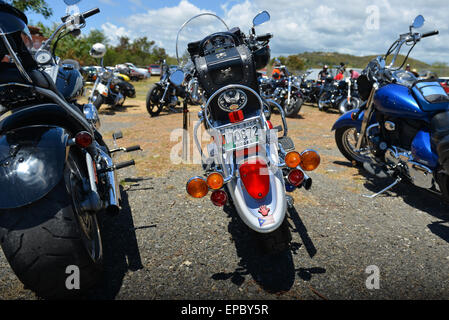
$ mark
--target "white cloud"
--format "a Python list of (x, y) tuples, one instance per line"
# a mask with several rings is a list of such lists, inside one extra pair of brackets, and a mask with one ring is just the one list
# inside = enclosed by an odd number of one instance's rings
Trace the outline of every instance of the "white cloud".
[(130, 38), (132, 33), (123, 27), (118, 27), (115, 25), (111, 23), (108, 22), (102, 25), (102, 29), (106, 36), (112, 44), (117, 44), (119, 38), (125, 36)]
[[(409, 24), (417, 14), (423, 14), (427, 22), (420, 32), (424, 32), (436, 29), (440, 30), (440, 36), (425, 39), (417, 45), (412, 53), (413, 57), (429, 62), (440, 61), (449, 61), (449, 39), (447, 17), (449, 10), (449, 3), (439, 0), (409, 0), (406, 5), (400, 0), (382, 0), (375, 3), (379, 11), (379, 30), (371, 30), (366, 27), (368, 17), (367, 8), (373, 5), (372, 0), (363, 0), (355, 2), (351, 0), (342, 0), (337, 2), (332, 0), (323, 0), (318, 3), (312, 0), (293, 1), (289, 0), (267, 0), (239, 1), (232, 0), (222, 4), (223, 18), (230, 27), (239, 26), (246, 34), (251, 26), (252, 19), (259, 11), (266, 10), (271, 14), (271, 21), (255, 28), (259, 34), (269, 32), (274, 34), (271, 45), (273, 55), (284, 55), (307, 51), (335, 51), (359, 55), (377, 54), (385, 52), (390, 44), (402, 33), (407, 32)], [(164, 48), (171, 54), (175, 54), (175, 42), (177, 31), (184, 21), (199, 13), (209, 12), (208, 10), (198, 7), (187, 0), (182, 0), (175, 6), (161, 8), (123, 18), (123, 28), (109, 23), (102, 25), (108, 29), (108, 35), (117, 34), (125, 34), (133, 37), (146, 36)], [(217, 32), (223, 29), (216, 23), (212, 24), (210, 19), (202, 19), (193, 27), (182, 32), (183, 47), (189, 41), (199, 40), (208, 33)]]

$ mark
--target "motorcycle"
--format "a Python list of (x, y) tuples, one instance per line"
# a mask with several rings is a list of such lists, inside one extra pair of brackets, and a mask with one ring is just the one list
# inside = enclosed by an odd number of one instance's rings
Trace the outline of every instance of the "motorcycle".
[[(118, 74), (113, 71), (115, 70), (110, 70), (104, 67), (103, 57), (101, 59), (101, 69), (94, 78), (95, 80), (91, 93), (88, 99), (89, 103), (91, 103), (98, 109), (100, 109), (101, 105), (106, 104), (113, 107), (119, 107), (123, 105), (127, 97), (132, 98), (136, 98), (136, 92), (134, 86), (130, 83), (126, 81)], [(104, 46), (101, 44), (96, 44), (92, 47), (91, 52), (97, 45)]]
[(318, 101), (318, 107), (320, 111), (325, 111), (330, 108), (335, 108), (342, 114), (346, 113), (346, 112), (360, 107), (361, 101), (359, 97), (357, 87), (357, 83), (354, 79), (346, 78), (345, 80), (335, 81), (331, 78), (324, 79), (324, 85), (320, 94)]
[[(265, 100), (260, 96), (256, 70), (263, 68), (269, 63), (270, 51), (268, 44), (271, 34), (256, 36), (255, 27), (271, 19), (267, 11), (263, 11), (255, 17), (248, 37), (238, 28), (229, 29), (222, 19), (210, 12), (197, 15), (185, 22), (178, 32), (176, 47), (177, 54), (179, 34), (188, 23), (201, 16), (212, 16), (225, 25), (226, 31), (212, 34), (199, 41), (188, 43), (188, 51), (197, 71), (197, 77), (207, 101), (198, 114), (199, 119), (193, 130), (194, 142), (201, 156), (205, 176), (193, 176), (186, 184), (186, 193), (195, 198), (203, 198), (211, 191), (210, 199), (215, 206), (223, 206), (228, 203), (233, 205), (242, 221), (252, 230), (262, 250), (269, 254), (288, 250), (291, 239), (291, 235), (286, 218), (287, 206), (293, 206), (293, 198), (285, 192), (293, 192), (299, 188), (310, 189), (312, 180), (305, 172), (315, 170), (320, 162), (319, 154), (312, 150), (307, 150), (301, 153), (295, 151), (294, 142), (287, 136), (288, 130), (284, 110), (275, 100)], [(283, 124), (275, 129), (265, 114), (266, 106), (279, 109)], [(197, 131), (202, 124), (214, 141), (207, 146), (207, 151), (202, 148)], [(174, 85), (181, 85), (184, 80), (184, 73), (178, 69), (169, 77)], [(283, 135), (278, 139), (279, 131), (283, 131)]]
[(266, 99), (272, 99), (282, 106), (287, 117), (295, 117), (299, 112), (304, 102), (304, 100), (301, 89), (301, 78), (290, 74), (286, 66), (280, 66), (279, 69), (283, 71), (286, 76), (279, 79), (270, 79), (262, 77), (259, 77), (260, 91), (261, 96)]
[[(345, 113), (334, 124), (336, 143), (341, 153), (349, 160), (364, 167), (368, 172), (380, 178), (392, 177), (396, 180), (388, 187), (369, 197), (373, 198), (387, 191), (402, 181), (406, 181), (416, 186), (441, 194), (448, 201), (449, 199), (449, 97), (438, 82), (424, 79), (419, 81), (413, 74), (402, 69), (410, 53), (416, 44), (426, 37), (437, 35), (438, 31), (421, 34), (412, 30), (422, 27), (425, 19), (419, 14), (409, 28), (409, 32), (402, 34), (393, 43), (384, 56), (380, 56), (370, 61), (358, 80), (360, 95), (367, 101), (359, 109)], [(411, 47), (400, 67), (393, 67), (404, 43)], [(390, 65), (386, 65), (387, 58), (393, 54)]]
[[(61, 298), (70, 297), (91, 288), (101, 276), (103, 255), (100, 227), (98, 216), (101, 211), (116, 215), (120, 209), (120, 192), (115, 173), (117, 169), (134, 165), (134, 161), (115, 164), (112, 157), (115, 152), (138, 150), (138, 146), (126, 149), (120, 148), (110, 150), (97, 130), (100, 123), (95, 107), (89, 103), (83, 106), (71, 104), (82, 90), (82, 75), (75, 69), (67, 69), (59, 64), (59, 59), (52, 54), (57, 44), (57, 40), (51, 49), (53, 41), (68, 35), (79, 35), (88, 18), (100, 12), (98, 8), (82, 13), (75, 13), (62, 18), (62, 23), (47, 41), (35, 52), (28, 50), (26, 44), (32, 42), (27, 31), (27, 16), (9, 5), (0, 3), (0, 58), (7, 54), (11, 59), (11, 63), (2, 63), (0, 82), (0, 115), (4, 115), (0, 123), (0, 217), (0, 244), (11, 267), (21, 282), (39, 296), (47, 298)], [(80, 280), (78, 290), (72, 290), (67, 284), (67, 277), (77, 269)], [(74, 79), (70, 82), (57, 80), (65, 77)], [(75, 1), (64, 0), (68, 5)]]
[(175, 86), (171, 83), (170, 79), (170, 75), (172, 72), (166, 62), (164, 61), (161, 69), (162, 71), (161, 80), (151, 86), (148, 92), (146, 100), (146, 105), (148, 113), (153, 117), (159, 115), (161, 111), (165, 108), (170, 112), (178, 113), (181, 112), (181, 108), (177, 108), (180, 104), (178, 97), (185, 98), (186, 92), (184, 86)]

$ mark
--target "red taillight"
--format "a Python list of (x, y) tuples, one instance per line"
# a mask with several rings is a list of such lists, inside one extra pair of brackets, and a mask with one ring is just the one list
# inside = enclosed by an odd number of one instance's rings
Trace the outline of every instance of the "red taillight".
[(273, 129), (273, 123), (272, 125), (271, 121), (267, 120), (267, 124), (270, 130)]
[(83, 131), (77, 134), (76, 133), (75, 140), (76, 145), (82, 148), (85, 148), (91, 145), (93, 141), (93, 139), (89, 132)]
[(268, 168), (266, 163), (260, 159), (251, 159), (251, 160), (241, 165), (239, 169), (240, 177), (243, 183), (246, 190), (252, 198), (257, 199), (262, 199), (268, 194), (270, 187), (269, 175)]
[(240, 122), (244, 120), (244, 116), (242, 110), (237, 110), (239, 111), (235, 111), (228, 114), (231, 123), (233, 123)]
[(226, 192), (222, 190), (217, 190), (211, 193), (211, 201), (214, 205), (219, 206), (223, 206), (226, 204), (228, 197)]
[(302, 171), (297, 169), (294, 169), (289, 173), (287, 178), (290, 184), (291, 184), (294, 186), (299, 186), (304, 180), (304, 175)]

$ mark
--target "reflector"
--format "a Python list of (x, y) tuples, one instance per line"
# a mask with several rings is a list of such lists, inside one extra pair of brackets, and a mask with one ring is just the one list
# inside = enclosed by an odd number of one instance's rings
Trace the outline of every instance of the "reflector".
[(195, 198), (201, 198), (205, 196), (208, 192), (208, 187), (206, 182), (203, 178), (199, 177), (192, 177), (188, 182), (186, 187), (187, 193), (191, 196)]
[(211, 189), (216, 190), (220, 189), (223, 185), (224, 181), (223, 177), (220, 173), (214, 172), (215, 173), (211, 173), (207, 178), (207, 184)]
[(292, 168), (296, 168), (301, 162), (301, 156), (298, 152), (294, 151), (288, 152), (285, 158), (285, 163), (288, 167)]
[(87, 132), (86, 131), (82, 131), (82, 132), (77, 133), (75, 137), (75, 141), (76, 145), (82, 148), (85, 148), (91, 145), (93, 140), (92, 136)]
[(320, 162), (320, 157), (316, 151), (312, 150), (306, 150), (301, 153), (301, 167), (306, 171), (310, 171), (314, 170), (319, 166)]
[(291, 171), (288, 175), (288, 182), (294, 186), (299, 186), (304, 180), (304, 175), (302, 171), (297, 169), (293, 169), (295, 170), (291, 170)]
[(214, 205), (219, 206), (223, 206), (226, 204), (228, 197), (226, 192), (222, 190), (217, 190), (211, 193), (211, 201)]

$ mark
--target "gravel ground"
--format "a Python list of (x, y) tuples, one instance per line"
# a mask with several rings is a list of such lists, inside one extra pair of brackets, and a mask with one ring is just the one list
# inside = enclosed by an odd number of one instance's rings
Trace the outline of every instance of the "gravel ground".
[[(304, 107), (299, 118), (289, 120), (291, 136), (300, 149), (310, 146), (321, 152), (322, 164), (316, 172), (312, 172), (313, 186), (310, 191), (298, 190), (294, 192), (295, 206), (287, 214), (293, 238), (291, 250), (285, 254), (270, 258), (260, 255), (254, 248), (254, 242), (232, 207), (220, 208), (213, 206), (207, 197), (199, 200), (190, 199), (185, 192), (185, 184), (190, 176), (202, 173), (199, 167), (177, 165), (150, 172), (153, 167), (165, 161), (164, 154), (152, 161), (152, 148), (135, 155), (138, 166), (120, 171), (119, 176), (122, 186), (123, 210), (118, 217), (103, 217), (103, 234), (106, 267), (104, 279), (86, 298), (91, 299), (449, 299), (449, 223), (447, 219), (447, 207), (439, 197), (415, 187), (403, 184), (375, 199), (361, 197), (379, 190), (393, 181), (373, 179), (352, 166), (338, 152), (329, 129), (339, 115), (319, 113), (316, 108)], [(140, 132), (140, 124), (148, 132), (179, 124), (180, 115), (147, 118), (142, 106), (129, 113), (103, 112), (104, 133), (120, 129), (126, 134), (132, 131)], [(0, 257), (0, 299), (37, 299), (15, 277), (2, 253)], [(364, 270), (371, 265), (378, 266), (380, 273), (380, 289), (368, 290), (365, 284), (368, 275)], [(151, 137), (129, 139), (125, 144), (142, 143)]]

